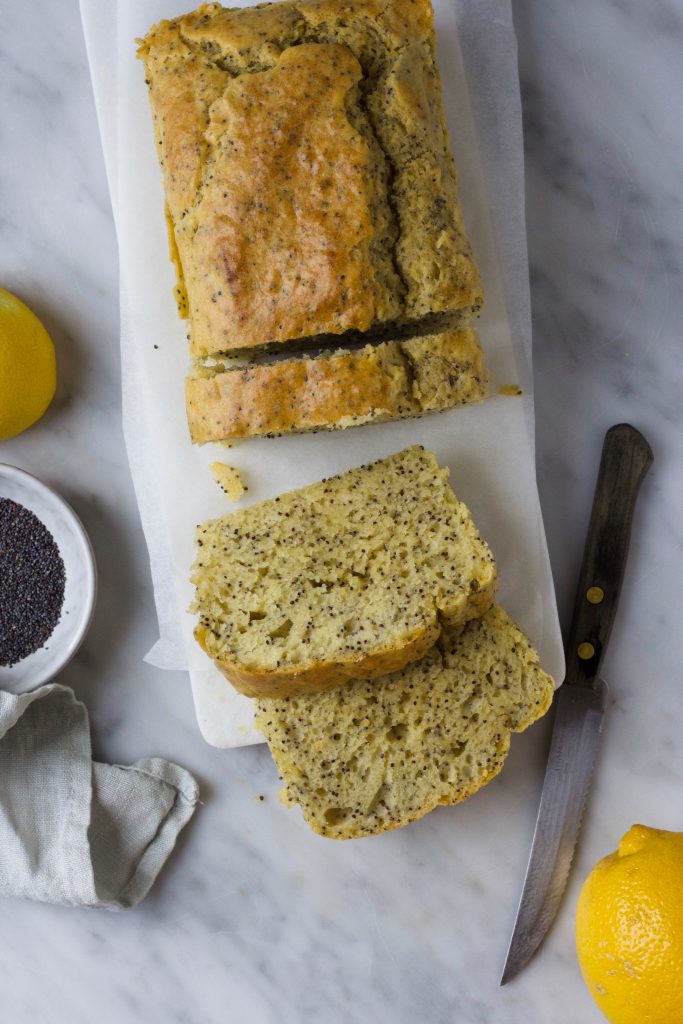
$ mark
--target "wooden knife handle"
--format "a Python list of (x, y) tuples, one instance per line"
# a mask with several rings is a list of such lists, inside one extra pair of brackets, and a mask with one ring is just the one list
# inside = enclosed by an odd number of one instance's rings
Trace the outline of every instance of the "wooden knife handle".
[(652, 450), (642, 434), (629, 424), (619, 424), (609, 429), (605, 437), (591, 516), (579, 579), (572, 621), (566, 645), (566, 682), (577, 686), (592, 687), (595, 683), (613, 624), (626, 564), (634, 510), (640, 486), (653, 460)]

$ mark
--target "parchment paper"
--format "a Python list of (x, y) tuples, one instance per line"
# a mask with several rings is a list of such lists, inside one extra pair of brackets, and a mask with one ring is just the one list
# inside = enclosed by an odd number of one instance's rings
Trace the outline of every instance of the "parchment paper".
[[(516, 49), (509, 0), (435, 0), (437, 43), (448, 124), (459, 173), (461, 202), (485, 286), (486, 306), (478, 325), (490, 367), (492, 397), (482, 404), (408, 422), (361, 427), (345, 431), (247, 441), (233, 448), (191, 445), (185, 417), (183, 382), (188, 363), (185, 327), (176, 314), (163, 211), (163, 195), (142, 64), (135, 59), (135, 42), (155, 21), (184, 12), (182, 0), (81, 0), (81, 9), (116, 224), (120, 256), (121, 341), (125, 439), (150, 557), (160, 638), (146, 659), (163, 669), (189, 668), (199, 726), (208, 743), (225, 747), (261, 741), (251, 727), (251, 702), (235, 693), (193, 641), (189, 576), (196, 523), (232, 510), (206, 467), (215, 458), (241, 468), (249, 490), (240, 504), (255, 502), (420, 442), (435, 452), (440, 462), (450, 467), (453, 490), (467, 503), (497, 559), (501, 581), (499, 599), (537, 645), (544, 668), (560, 682), (564, 663), (553, 587), (535, 479), (529, 295), (524, 209), (522, 136)], [(523, 398), (498, 394), (500, 386), (516, 383), (524, 389)]]

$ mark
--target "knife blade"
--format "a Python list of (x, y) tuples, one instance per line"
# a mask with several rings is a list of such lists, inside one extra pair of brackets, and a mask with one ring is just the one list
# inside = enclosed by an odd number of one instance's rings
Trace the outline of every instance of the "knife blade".
[(591, 780), (604, 715), (607, 689), (598, 675), (613, 624), (626, 563), (634, 511), (639, 488), (653, 460), (652, 450), (642, 434), (629, 424), (618, 424), (606, 432), (571, 624), (565, 647), (566, 679), (556, 696), (555, 718), (542, 792), (527, 870), (500, 984), (508, 983), (522, 969), (537, 950), (556, 916), (567, 882)]

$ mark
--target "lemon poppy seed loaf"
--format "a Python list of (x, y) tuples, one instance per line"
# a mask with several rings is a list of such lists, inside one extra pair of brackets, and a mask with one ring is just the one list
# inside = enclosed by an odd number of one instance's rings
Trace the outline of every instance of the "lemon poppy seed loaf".
[(325, 693), (257, 702), (256, 725), (267, 741), (284, 784), (283, 799), (290, 805), (299, 803), (308, 825), (319, 835), (340, 839), (372, 835), (410, 823), (441, 804), (454, 804), (473, 794), (500, 771), (509, 748), (511, 732), (521, 732), (550, 708), (554, 683), (540, 668), (538, 657), (525, 635), (499, 606), (494, 606), (482, 617), (458, 626), (445, 626), (434, 647), (420, 661), (372, 683), (358, 680)]
[(417, 445), (392, 456), (199, 526), (197, 534), (197, 556), (192, 579), (196, 589), (194, 608), (200, 618), (194, 636), (235, 688), (248, 695), (270, 697), (316, 692), (355, 678), (369, 679), (394, 671), (421, 657), (434, 644), (444, 624), (461, 622), (483, 614), (492, 604), (497, 580), (493, 556), (477, 531), (467, 508), (456, 498), (434, 456)]
[(186, 405), (191, 438), (196, 443), (303, 431), (340, 429), (365, 423), (417, 417), (426, 413), (480, 401), (487, 395), (488, 377), (476, 330), (464, 329), (410, 339), (281, 360), (242, 367), (226, 367), (216, 372), (201, 371), (186, 380)]
[(482, 305), (481, 281), (470, 250), (457, 195), (455, 166), (449, 148), (434, 50), (433, 12), (429, 0), (287, 0), (240, 9), (205, 3), (195, 11), (152, 27), (137, 52), (144, 63), (166, 193), (172, 257), (178, 273), (179, 307), (189, 320), (193, 358), (359, 332), (383, 333), (392, 324), (412, 334), (468, 323)]

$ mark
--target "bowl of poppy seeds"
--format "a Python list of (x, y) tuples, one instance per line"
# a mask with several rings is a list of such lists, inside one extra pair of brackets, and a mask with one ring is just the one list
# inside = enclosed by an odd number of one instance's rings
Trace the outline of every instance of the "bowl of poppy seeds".
[(91, 622), (96, 596), (96, 569), (91, 545), (82, 524), (73, 510), (56, 492), (31, 475), (15, 467), (0, 464), (0, 686), (18, 693), (31, 689), (53, 678), (77, 652)]

